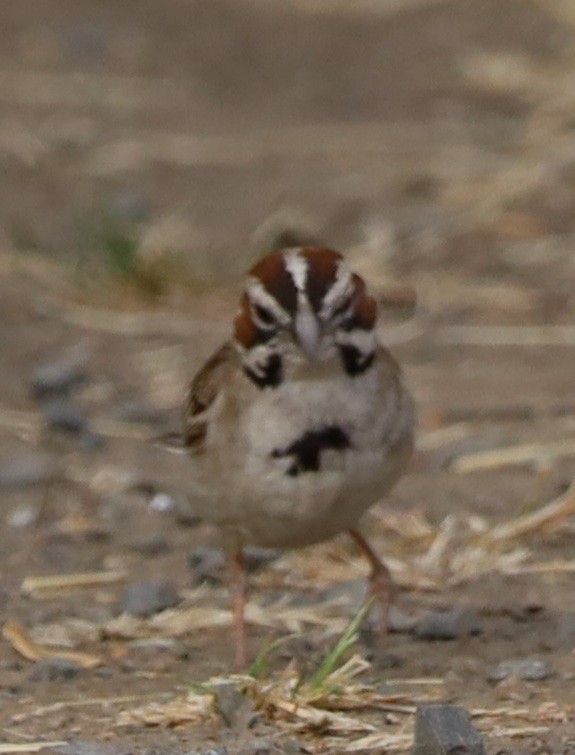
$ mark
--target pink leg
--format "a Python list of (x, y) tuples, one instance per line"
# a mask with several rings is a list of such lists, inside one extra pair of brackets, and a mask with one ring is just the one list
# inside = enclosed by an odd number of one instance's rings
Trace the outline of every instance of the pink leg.
[(247, 583), (243, 552), (239, 550), (229, 555), (228, 563), (233, 617), (234, 655), (234, 671), (243, 673), (247, 666), (247, 642), (245, 618), (245, 612)]
[(370, 563), (371, 569), (369, 578), (370, 596), (378, 605), (378, 617), (376, 627), (377, 634), (382, 637), (388, 633), (389, 627), (389, 613), (394, 591), (392, 576), (388, 568), (359, 531), (352, 529), (348, 532)]

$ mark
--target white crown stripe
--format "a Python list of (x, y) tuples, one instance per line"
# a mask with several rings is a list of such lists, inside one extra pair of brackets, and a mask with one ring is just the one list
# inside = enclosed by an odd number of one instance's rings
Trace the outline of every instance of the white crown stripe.
[(305, 293), (306, 289), (308, 275), (309, 265), (308, 261), (305, 256), (301, 255), (301, 249), (294, 249), (284, 252), (284, 263), (286, 271), (290, 273), (291, 276), (298, 293)]

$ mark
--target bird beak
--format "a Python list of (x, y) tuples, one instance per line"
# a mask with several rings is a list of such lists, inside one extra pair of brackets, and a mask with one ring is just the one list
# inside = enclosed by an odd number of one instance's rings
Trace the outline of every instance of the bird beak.
[(300, 310), (296, 316), (295, 329), (295, 333), (297, 340), (305, 355), (310, 361), (314, 361), (319, 357), (321, 334), (321, 330), (320, 325), (315, 315), (310, 310)]

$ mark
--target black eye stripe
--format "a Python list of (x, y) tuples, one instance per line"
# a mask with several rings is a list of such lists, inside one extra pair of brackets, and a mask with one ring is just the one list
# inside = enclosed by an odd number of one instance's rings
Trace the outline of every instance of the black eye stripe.
[(256, 317), (260, 324), (265, 327), (275, 326), (275, 319), (271, 313), (265, 308), (261, 305), (256, 302), (253, 306), (253, 310)]

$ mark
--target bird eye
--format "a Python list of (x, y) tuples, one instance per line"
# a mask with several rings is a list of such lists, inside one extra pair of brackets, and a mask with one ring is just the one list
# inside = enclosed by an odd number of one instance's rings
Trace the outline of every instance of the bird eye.
[(254, 304), (253, 309), (257, 319), (262, 326), (267, 327), (272, 327), (275, 323), (275, 319), (271, 313), (266, 309), (262, 306), (258, 304)]

